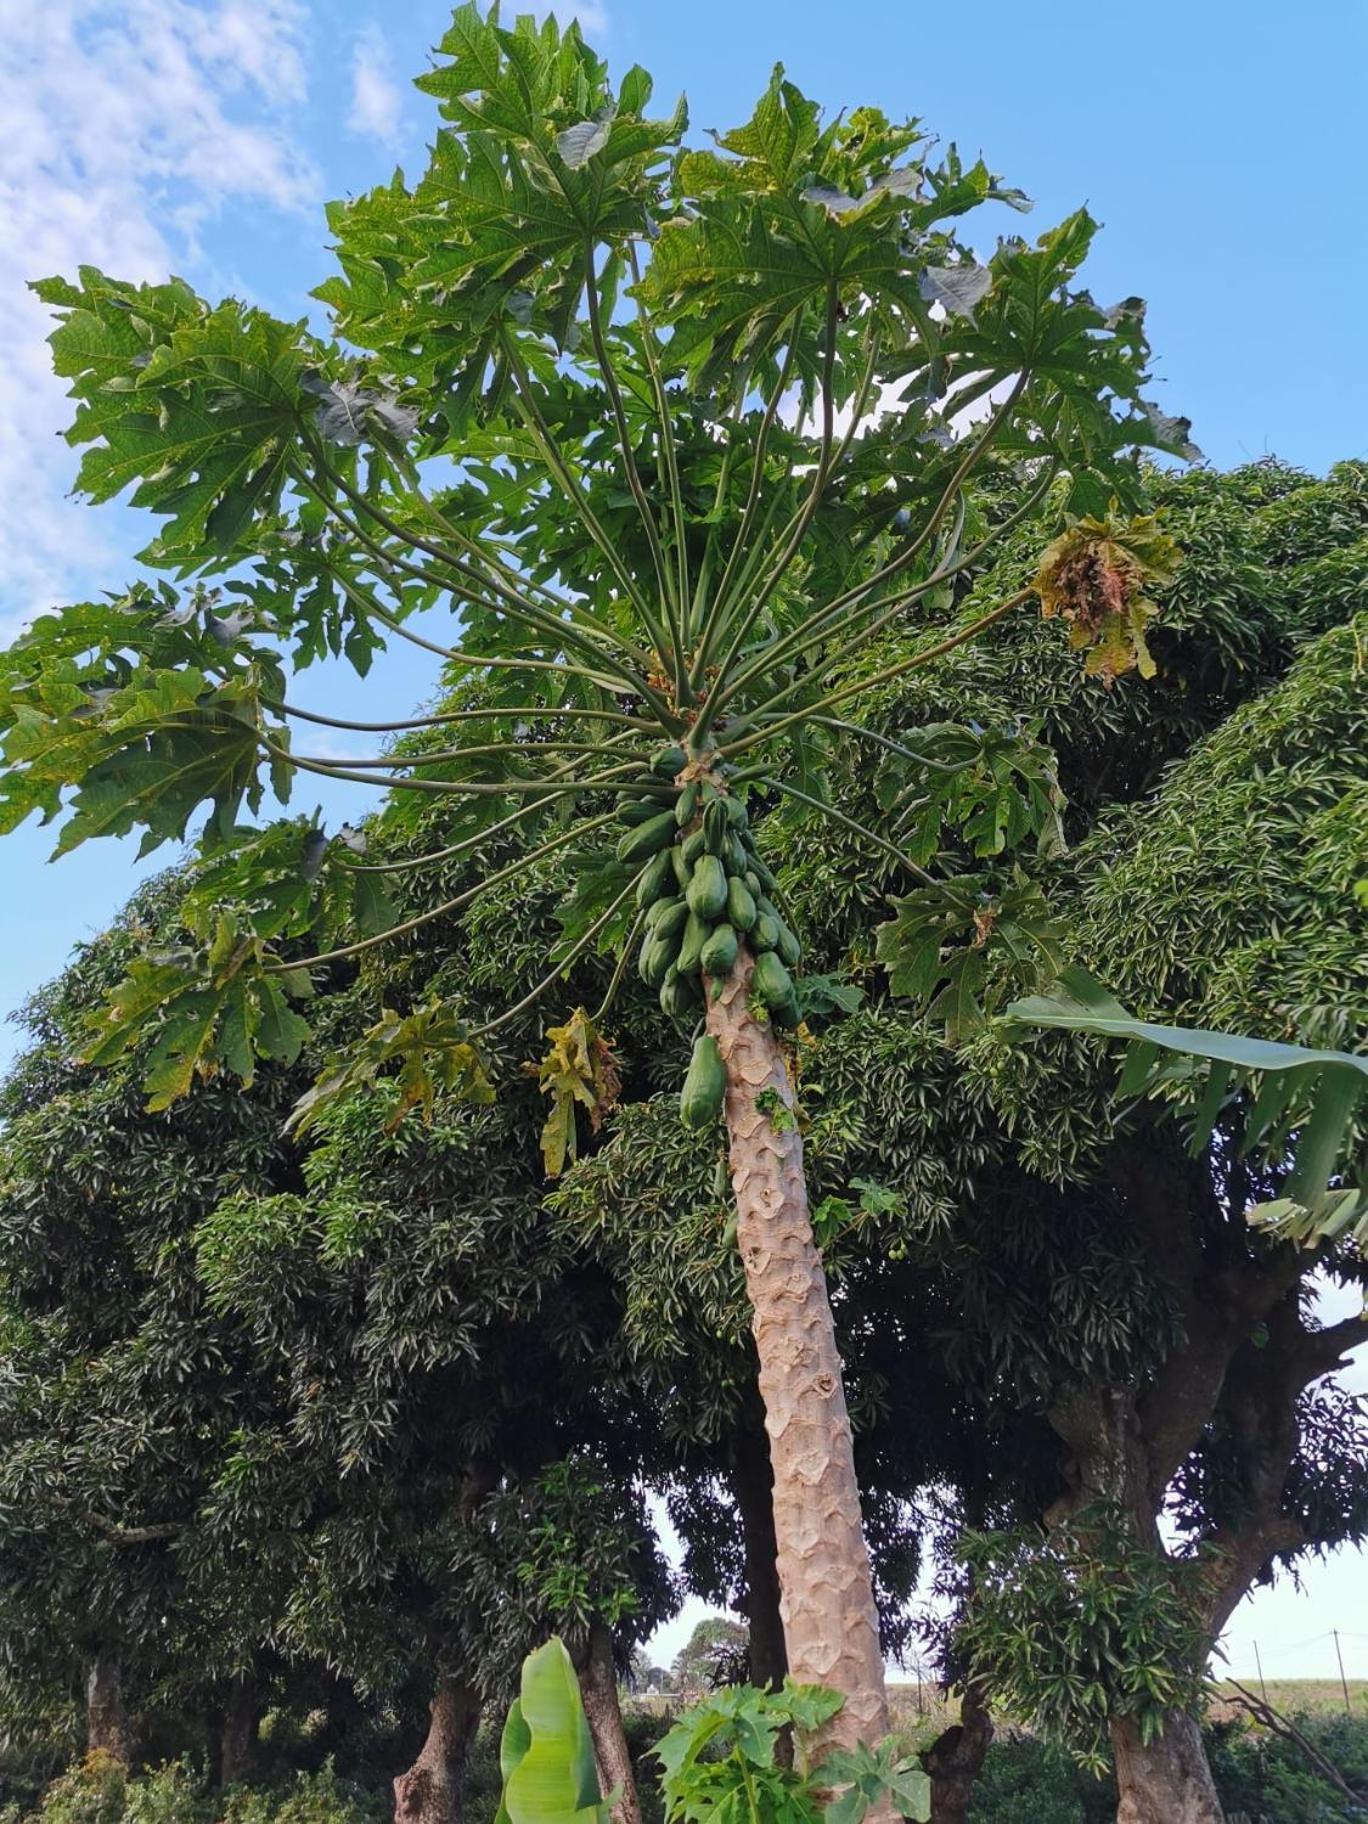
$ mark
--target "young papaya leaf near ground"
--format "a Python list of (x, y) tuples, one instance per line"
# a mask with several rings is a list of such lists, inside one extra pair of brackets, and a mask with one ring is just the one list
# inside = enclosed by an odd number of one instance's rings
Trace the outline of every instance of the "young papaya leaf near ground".
[[(134, 1020), (160, 1025), (158, 1099), (207, 1074), (293, 1053), (300, 1038), (264, 985), (301, 1000), (316, 969), (400, 936), (570, 851), (578, 878), (543, 978), (521, 1001), (463, 1032), (460, 990), (411, 1030), (387, 1013), (369, 1040), (363, 1075), (401, 1058), (406, 1101), (423, 1103), (422, 1035), (433, 1032), (447, 1093), (487, 1093), (479, 1049), (593, 949), (636, 955), (668, 1018), (704, 1028), (686, 1111), (699, 1124), (724, 1115), (775, 1470), (775, 1509), (791, 1671), (845, 1698), (811, 1750), (881, 1738), (887, 1727), (882, 1660), (827, 1292), (808, 1217), (801, 1144), (780, 1033), (799, 1019), (799, 943), (749, 828), (748, 800), (766, 793), (848, 826), (826, 791), (825, 737), (860, 697), (935, 662), (1033, 601), (1062, 615), (1107, 678), (1145, 661), (1146, 590), (1173, 562), (1151, 527), (1126, 528), (1142, 501), (1140, 451), (1191, 454), (1184, 425), (1151, 404), (1142, 306), (1096, 304), (1078, 277), (1097, 226), (1083, 210), (1029, 241), (1014, 231), (1023, 196), (909, 122), (863, 107), (827, 118), (777, 70), (748, 123), (690, 146), (683, 102), (654, 109), (651, 78), (635, 67), (615, 81), (578, 33), (462, 6), (420, 84), (442, 115), (428, 167), (329, 210), (339, 272), (319, 289), (335, 340), (231, 299), (210, 304), (179, 281), (137, 286), (89, 269), (36, 286), (58, 316), (53, 362), (72, 390), (80, 492), (96, 502), (125, 495), (159, 522), (142, 559), (174, 580), (44, 617), (0, 659), (1, 822), (55, 821), (59, 847), (141, 828), (144, 850), (194, 831), (203, 855), (233, 859), (221, 912), (176, 956), (150, 960), (90, 1041), (101, 1058)], [(442, 853), (405, 866), (479, 857), (477, 884), (386, 932), (387, 898), (344, 831), (299, 834), (299, 873), (323, 884), (280, 909), (281, 824), (256, 821), (303, 775), (369, 783), (400, 831), (437, 795), (454, 810)], [(424, 718), (349, 723), (295, 697), (286, 673), (329, 651), (364, 669), (379, 642), (417, 641), (457, 702)], [(959, 913), (970, 953), (1029, 937), (1039, 909), (1028, 900), (1021, 933), (879, 831), (858, 823), (857, 839)], [(1034, 520), (1044, 558), (1035, 582), (932, 620), (1003, 535)], [(1005, 470), (1024, 485), (1012, 513), (988, 520), (969, 483)], [(946, 1019), (953, 1031), (975, 1018), (973, 970), (960, 965)], [(429, 639), (419, 617), (439, 601), (459, 617), (458, 644)], [(318, 731), (372, 738), (376, 752), (338, 762)], [(878, 644), (922, 617), (926, 636), (881, 667)], [(1013, 814), (993, 804), (980, 839), (991, 851)]]

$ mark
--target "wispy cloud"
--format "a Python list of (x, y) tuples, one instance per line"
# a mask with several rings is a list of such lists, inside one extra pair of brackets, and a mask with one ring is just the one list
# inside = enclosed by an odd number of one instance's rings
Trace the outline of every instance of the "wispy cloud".
[(353, 53), (352, 72), (352, 103), (347, 125), (351, 131), (390, 144), (398, 139), (403, 109), (403, 91), (394, 77), (389, 49), (379, 28), (371, 25), (359, 36)]
[(94, 264), (126, 278), (153, 278), (194, 266), (200, 227), (228, 202), (242, 201), (292, 212), (313, 201), (318, 183), (311, 162), (287, 132), (288, 111), (305, 93), (304, 13), (293, 0), (56, 0), (0, 0), (0, 446), (0, 623), (15, 621), (90, 584), (97, 565), (127, 556), (109, 548), (109, 532), (65, 502), (76, 459), (56, 435), (70, 415), (59, 385), (50, 377), (45, 339), (51, 327), (47, 312), (25, 289), (25, 280)]

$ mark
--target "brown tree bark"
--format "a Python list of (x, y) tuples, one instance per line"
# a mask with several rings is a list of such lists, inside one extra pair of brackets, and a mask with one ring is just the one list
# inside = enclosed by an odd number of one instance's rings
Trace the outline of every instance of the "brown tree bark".
[(810, 1759), (829, 1746), (876, 1742), (888, 1732), (888, 1713), (877, 1615), (854, 1466), (851, 1432), (825, 1276), (810, 1224), (802, 1148), (783, 1051), (772, 1029), (747, 1009), (753, 960), (743, 946), (732, 973), (707, 998), (706, 1027), (717, 1041), (727, 1074), (725, 1106), (739, 1245), (749, 1292), (773, 1478), (773, 1509), (783, 1625), (790, 1673), (797, 1680), (831, 1686), (846, 1702), (819, 1737), (802, 1745)]
[(773, 1483), (768, 1442), (761, 1423), (736, 1432), (732, 1450), (731, 1483), (741, 1525), (746, 1585), (745, 1611), (748, 1627), (751, 1683), (778, 1691), (788, 1670), (784, 1638), (773, 1506)]
[(479, 1721), (482, 1706), (480, 1696), (473, 1686), (454, 1680), (442, 1680), (432, 1704), (428, 1734), (414, 1765), (394, 1779), (395, 1824), (461, 1824), (463, 1779), (467, 1755)]
[(595, 1618), (584, 1645), (573, 1654), (585, 1712), (593, 1742), (603, 1796), (619, 1789), (611, 1814), (618, 1824), (642, 1824), (642, 1813), (620, 1708), (611, 1636), (604, 1622)]
[(99, 1648), (91, 1661), (86, 1686), (87, 1748), (90, 1752), (101, 1751), (130, 1766), (133, 1759), (132, 1731), (123, 1696), (121, 1664), (118, 1655), (110, 1649)]
[(255, 1678), (245, 1675), (234, 1680), (229, 1688), (224, 1708), (221, 1727), (220, 1784), (226, 1786), (250, 1781), (256, 1773), (258, 1709), (258, 1690)]
[(1118, 1719), (1110, 1726), (1118, 1791), (1117, 1824), (1224, 1824), (1225, 1817), (1211, 1776), (1197, 1720), (1185, 1713), (1172, 1714), (1163, 1735), (1148, 1745), (1141, 1743), (1138, 1730), (1130, 1719)]
[(974, 1787), (993, 1737), (993, 1724), (980, 1689), (972, 1683), (966, 1690), (961, 1703), (959, 1722), (944, 1732), (921, 1757), (923, 1766), (931, 1778), (931, 1803), (930, 1824), (965, 1824)]

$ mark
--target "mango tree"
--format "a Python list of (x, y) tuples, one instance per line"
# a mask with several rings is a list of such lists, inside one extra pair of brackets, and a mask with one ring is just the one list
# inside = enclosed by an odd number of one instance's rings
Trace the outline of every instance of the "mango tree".
[[(788, 1665), (846, 1700), (812, 1745), (874, 1739), (887, 1729), (882, 1660), (832, 1316), (810, 1220), (784, 1040), (804, 1012), (799, 945), (749, 827), (747, 800), (792, 801), (849, 825), (827, 799), (822, 752), (857, 697), (933, 662), (1038, 597), (1103, 678), (1148, 662), (1146, 583), (1167, 573), (1173, 552), (1137, 509), (1142, 448), (1186, 453), (1186, 426), (1145, 401), (1148, 353), (1139, 299), (1102, 309), (1076, 282), (1096, 226), (1081, 210), (1031, 244), (1010, 234), (983, 263), (967, 236), (982, 240), (1027, 199), (908, 122), (862, 107), (829, 120), (777, 70), (748, 123), (690, 148), (684, 104), (653, 116), (650, 77), (634, 66), (616, 84), (577, 31), (460, 7), (421, 87), (443, 114), (426, 170), (330, 210), (340, 271), (318, 289), (334, 338), (231, 299), (211, 306), (182, 282), (133, 286), (89, 269), (36, 287), (59, 314), (54, 363), (78, 402), (70, 440), (85, 447), (77, 488), (95, 502), (124, 494), (162, 521), (142, 559), (171, 579), (43, 616), (2, 659), (3, 823), (63, 816), (59, 853), (94, 835), (142, 831), (144, 848), (184, 837), (194, 819), (207, 868), (182, 947), (139, 959), (93, 1035), (88, 1058), (102, 1064), (154, 1032), (150, 1105), (163, 1108), (199, 1078), (297, 1054), (315, 974), (572, 853), (578, 878), (536, 997), (590, 950), (637, 956), (669, 1019), (700, 1028), (682, 1105), (689, 1123), (724, 1117), (770, 1444)], [(965, 756), (886, 742), (888, 827), (855, 831), (871, 856), (894, 856), (910, 887), (887, 957), (962, 1030), (994, 945), (1031, 951), (1036, 909), (945, 886), (897, 837), (914, 779), (964, 773)], [(456, 984), (447, 996), (383, 1016), (332, 1068), (297, 1117), (378, 1074), (398, 1074), (405, 1102), (488, 1097), (495, 1035), (526, 1003), (475, 1024)], [(383, 863), (366, 859), (356, 833), (306, 820), (259, 821), (268, 790), (283, 800), (303, 777), (360, 782), (385, 793), (397, 824), (443, 794), (455, 812), (443, 849), (404, 868), (472, 863), (476, 882), (394, 928)], [(294, 700), (288, 669), (342, 655), (361, 672), (389, 639), (421, 646), (459, 705), (416, 718), (348, 720)], [(548, 1164), (573, 1156), (577, 1104), (596, 1121), (612, 1097), (615, 1065), (596, 1018), (579, 1008), (550, 1033)], [(977, 772), (982, 853), (1055, 818), (1050, 766), (1037, 750), (1011, 744)], [(1042, 572), (991, 603), (964, 594), (996, 538), (1041, 515)], [(996, 512), (969, 485), (996, 467), (1018, 477), (1013, 506)], [(919, 618), (926, 637), (883, 666), (877, 648)]]

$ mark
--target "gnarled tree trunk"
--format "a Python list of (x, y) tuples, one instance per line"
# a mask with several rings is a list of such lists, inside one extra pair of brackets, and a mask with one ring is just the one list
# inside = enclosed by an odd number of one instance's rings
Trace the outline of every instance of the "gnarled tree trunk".
[(258, 1688), (255, 1678), (244, 1676), (233, 1680), (226, 1697), (221, 1726), (220, 1783), (225, 1786), (250, 1781), (256, 1773), (258, 1706)]
[(96, 1652), (89, 1666), (86, 1691), (87, 1729), (87, 1748), (89, 1752), (102, 1751), (130, 1766), (133, 1758), (132, 1731), (123, 1696), (121, 1663), (116, 1652), (100, 1647)]
[(612, 1813), (618, 1824), (642, 1824), (641, 1808), (620, 1709), (611, 1635), (604, 1622), (595, 1618), (584, 1644), (572, 1654), (579, 1680), (582, 1699), (593, 1742), (603, 1795), (619, 1789)]
[(1162, 1736), (1147, 1745), (1141, 1742), (1138, 1729), (1130, 1719), (1119, 1718), (1110, 1726), (1118, 1790), (1117, 1824), (1224, 1824), (1224, 1816), (1208, 1766), (1197, 1720), (1185, 1713), (1172, 1714)]
[(796, 1680), (826, 1685), (842, 1693), (845, 1705), (819, 1737), (802, 1745), (809, 1759), (831, 1746), (877, 1741), (889, 1730), (883, 1661), (836, 1337), (824, 1273), (810, 1224), (802, 1149), (783, 1053), (772, 1029), (747, 1010), (753, 961), (744, 946), (717, 999), (708, 988), (706, 1027), (716, 1040), (726, 1069), (725, 1108), (740, 1249), (749, 1292), (771, 1460), (778, 1574), (789, 1671)]
[(993, 1724), (979, 1687), (970, 1683), (962, 1699), (959, 1722), (945, 1731), (921, 1757), (923, 1766), (931, 1778), (931, 1805), (930, 1824), (965, 1824), (974, 1787), (993, 1736)]
[(443, 1680), (432, 1703), (429, 1731), (417, 1759), (408, 1770), (394, 1778), (395, 1824), (461, 1824), (463, 1777), (468, 1752), (480, 1718), (481, 1697), (472, 1685), (454, 1680)]
[(747, 1621), (751, 1683), (778, 1691), (788, 1670), (782, 1619), (773, 1506), (773, 1484), (768, 1443), (757, 1411), (755, 1427), (737, 1431), (732, 1448), (731, 1483), (741, 1525), (746, 1586), (745, 1611)]

